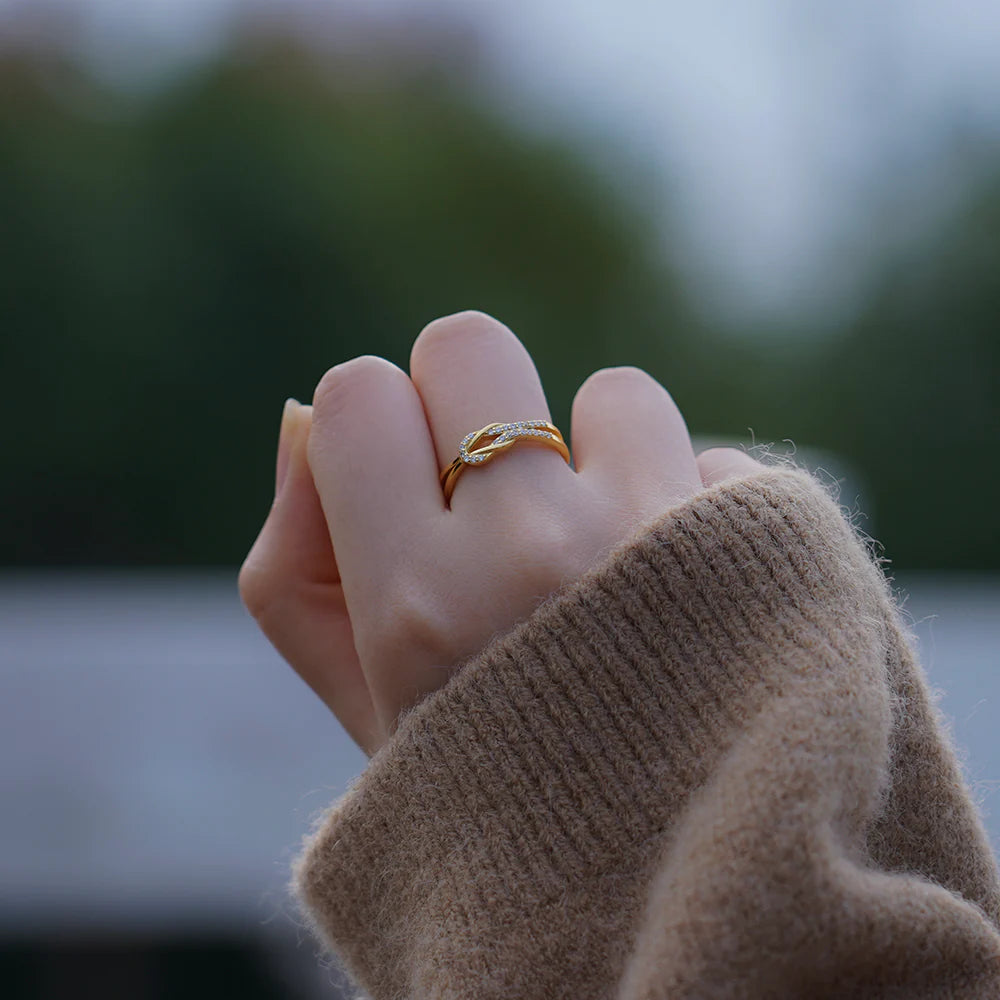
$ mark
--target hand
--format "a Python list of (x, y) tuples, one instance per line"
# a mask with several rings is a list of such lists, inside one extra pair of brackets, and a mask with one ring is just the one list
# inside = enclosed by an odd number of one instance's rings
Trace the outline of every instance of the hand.
[(486, 465), (464, 470), (448, 507), (439, 484), (439, 471), (455, 457), (462, 437), (492, 421), (550, 418), (539, 377), (525, 348), (506, 327), (481, 313), (467, 312), (437, 320), (423, 330), (411, 350), (411, 376), (379, 357), (359, 357), (328, 370), (316, 389), (312, 408), (287, 404), (280, 439), (275, 503), (240, 573), (240, 594), (267, 637), (334, 713), (367, 754), (374, 753), (392, 734), (401, 714), (443, 683), (462, 662), (535, 609), (548, 595), (577, 578), (640, 529), (716, 480), (759, 472), (760, 465), (736, 449), (713, 449), (696, 458), (682, 416), (668, 393), (646, 373), (634, 368), (604, 369), (587, 378), (572, 403), (573, 469), (552, 449), (519, 443)]

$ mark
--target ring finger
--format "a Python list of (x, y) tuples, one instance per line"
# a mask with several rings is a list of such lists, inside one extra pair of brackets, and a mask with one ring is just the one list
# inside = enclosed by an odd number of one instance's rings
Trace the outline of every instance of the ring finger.
[[(460, 442), (469, 433), (492, 422), (537, 419), (550, 420), (549, 411), (538, 373), (527, 350), (507, 327), (481, 312), (464, 312), (438, 319), (424, 328), (413, 346), (410, 363), (411, 377), (423, 401), (440, 468), (446, 467), (458, 454)], [(517, 446), (516, 460), (502, 454), (472, 475), (463, 475), (456, 486), (452, 506), (480, 510), (489, 496), (537, 495), (539, 484), (549, 484), (572, 473), (560, 455), (551, 448)]]

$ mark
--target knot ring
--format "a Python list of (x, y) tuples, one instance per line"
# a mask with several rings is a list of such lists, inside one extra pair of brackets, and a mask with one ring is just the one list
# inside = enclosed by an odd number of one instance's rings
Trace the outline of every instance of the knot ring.
[(570, 463), (570, 453), (561, 433), (553, 424), (545, 420), (528, 420), (511, 422), (494, 422), (465, 436), (460, 444), (458, 457), (441, 472), (440, 480), (446, 502), (450, 500), (458, 479), (466, 466), (482, 465), (519, 442), (542, 444), (558, 451), (566, 462)]

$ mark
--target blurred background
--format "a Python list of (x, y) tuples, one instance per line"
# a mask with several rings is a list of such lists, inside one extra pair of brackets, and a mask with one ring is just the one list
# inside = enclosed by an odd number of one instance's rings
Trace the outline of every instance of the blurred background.
[(668, 385), (702, 443), (771, 444), (841, 483), (841, 500), (881, 543), (996, 845), (1000, 829), (989, 799), (1000, 778), (1000, 747), (993, 715), (1000, 692), (1000, 463), (1000, 8), (991, 0), (867, 4), (861, 0), (748, 0), (740, 5), (556, 0), (142, 0), (0, 0), (0, 567), (0, 989), (6, 997), (336, 997), (339, 974), (321, 961), (285, 895), (288, 864), (311, 820), (363, 768), (363, 759), (322, 706), (259, 637), (236, 597), (236, 570), (269, 508), (278, 422), (285, 396), (307, 400), (326, 367), (359, 353), (379, 353), (405, 367), (412, 338), (431, 317), (474, 306), (509, 323), (536, 357), (558, 423), (566, 426), (573, 390), (596, 366), (638, 363)]

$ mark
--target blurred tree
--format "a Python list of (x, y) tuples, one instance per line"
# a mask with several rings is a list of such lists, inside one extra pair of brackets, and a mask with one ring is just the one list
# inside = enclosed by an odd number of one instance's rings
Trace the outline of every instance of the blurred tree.
[[(810, 334), (807, 326), (791, 338), (747, 330), (739, 338), (707, 335), (691, 346), (688, 364), (670, 384), (694, 428), (725, 434), (752, 426), (757, 442), (788, 441), (837, 453), (860, 473), (865, 488), (862, 497), (842, 496), (843, 502), (873, 516), (861, 525), (878, 539), (895, 569), (1000, 570), (1000, 533), (994, 515), (1000, 490), (1000, 466), (995, 457), (1000, 438), (1000, 165), (989, 180), (969, 194), (963, 211), (892, 259), (882, 262), (882, 273), (855, 320), (834, 335)], [(685, 373), (711, 373), (711, 392), (686, 394)]]
[(235, 564), (241, 559), (268, 507), (278, 418), (285, 395), (307, 399), (325, 368), (358, 353), (380, 353), (405, 367), (412, 338), (430, 317), (472, 306), (491, 312), (515, 328), (537, 359), (557, 421), (566, 426), (572, 393), (589, 371), (606, 364), (642, 364), (670, 387), (695, 432), (710, 436), (792, 441), (836, 451), (862, 471), (876, 519), (868, 524), (898, 568), (1000, 569), (1000, 534), (990, 520), (1000, 475), (992, 454), (1000, 424), (1000, 282), (1000, 170), (957, 218), (891, 263), (856, 322), (835, 336), (816, 335), (804, 324), (790, 336), (707, 329), (692, 319), (664, 261), (661, 238), (640, 208), (646, 193), (614, 194), (567, 143), (527, 136), (458, 94), (454, 80), (356, 74), (277, 45), (234, 51), (209, 73), (188, 79), (153, 102), (128, 108), (87, 94), (82, 84), (54, 89), (32, 61), (0, 61), (0, 201), (1, 407), (5, 429), (4, 564)]
[(854, 459), (869, 479), (878, 535), (894, 562), (907, 568), (1000, 569), (1000, 529), (996, 522), (997, 498), (1000, 493), (1000, 296), (1000, 173), (1000, 169), (980, 190), (971, 193), (962, 212), (892, 264), (857, 323), (832, 345), (830, 360), (819, 379), (812, 379), (818, 404), (812, 415), (811, 436)]
[(593, 367), (629, 357), (651, 365), (664, 342), (664, 322), (677, 313), (672, 287), (655, 264), (654, 235), (637, 212), (615, 201), (568, 147), (525, 137), (432, 81), (365, 84), (324, 71), (302, 53), (279, 48), (234, 54), (215, 70), (128, 114), (81, 115), (36, 84), (33, 66), (6, 65), (10, 98), (0, 109), (0, 290), (5, 318), (2, 360), (8, 428), (14, 429), (7, 451), (5, 562), (46, 564), (235, 563), (243, 556), (268, 506), (278, 415), (288, 393), (307, 400), (324, 369), (357, 353), (380, 353), (405, 367), (411, 340), (429, 318), (470, 306), (490, 311), (516, 328), (534, 352), (563, 421), (573, 389)]

